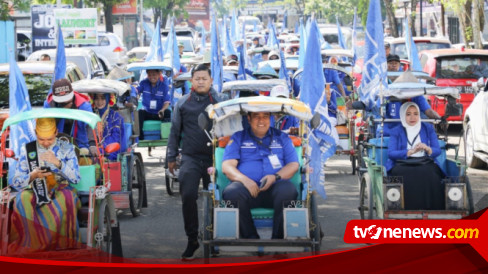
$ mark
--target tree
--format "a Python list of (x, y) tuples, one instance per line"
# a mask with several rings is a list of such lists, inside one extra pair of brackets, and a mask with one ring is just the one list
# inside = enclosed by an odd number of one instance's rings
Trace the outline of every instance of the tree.
[(88, 0), (84, 2), (89, 6), (95, 7), (99, 4), (103, 5), (104, 14), (105, 18), (105, 28), (107, 32), (113, 32), (113, 23), (112, 7), (117, 4), (125, 2), (126, 0)]
[(391, 34), (394, 37), (398, 37), (399, 35), (397, 29), (398, 31), (398, 27), (397, 22), (395, 19), (395, 8), (393, 5), (391, 0), (384, 0), (386, 14), (387, 16), (390, 28)]
[(6, 21), (8, 20), (10, 16), (9, 12), (12, 10), (28, 11), (28, 10), (30, 6), (30, 1), (20, 0), (8, 1), (2, 0), (0, 3), (1, 4), (0, 11), (0, 21)]
[(189, 3), (189, 0), (144, 0), (144, 8), (152, 8), (154, 13), (154, 24), (156, 24), (158, 19), (161, 19), (161, 27), (163, 30), (166, 26), (166, 22), (168, 18), (173, 16), (178, 17), (182, 15), (186, 18), (188, 17), (188, 12), (184, 9), (185, 5)]

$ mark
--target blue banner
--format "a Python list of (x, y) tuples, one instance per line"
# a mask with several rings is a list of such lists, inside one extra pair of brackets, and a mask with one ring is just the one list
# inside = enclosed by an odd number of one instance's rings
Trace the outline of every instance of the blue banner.
[(338, 30), (338, 38), (339, 46), (343, 49), (347, 49), (347, 47), (344, 38), (339, 21), (337, 15), (336, 18), (336, 22)]
[(223, 83), (223, 67), (221, 51), (218, 35), (219, 32), (217, 26), (217, 22), (214, 14), (212, 17), (211, 28), (211, 70), (213, 81), (213, 87), (217, 92), (221, 92)]
[(306, 30), (305, 25), (302, 18), (300, 18), (299, 35), (300, 35), (299, 50), (299, 62), (298, 69), (299, 69), (303, 68), (304, 64), (305, 56), (306, 52), (307, 40), (308, 35)]
[(321, 122), (319, 126), (313, 130), (310, 136), (308, 154), (312, 171), (310, 175), (310, 182), (311, 186), (321, 197), (326, 198), (325, 185), (325, 175), (323, 167), (325, 161), (335, 153), (336, 144), (332, 134), (333, 129), (329, 121), (328, 111), (326, 97), (326, 93), (324, 92), (325, 82), (321, 58), (321, 50), (317, 32), (320, 33), (316, 24), (315, 19), (311, 23), (306, 52), (305, 61), (306, 65), (303, 70), (301, 84), (300, 100), (307, 104), (311, 109), (313, 114), (319, 113), (321, 118)]
[[(12, 117), (18, 114), (32, 109), (28, 91), (22, 72), (15, 61), (13, 52), (10, 57), (9, 89), (9, 117)], [(28, 120), (19, 123), (15, 125), (10, 126), (10, 147), (14, 152), (16, 156), (20, 155), (21, 148), (26, 143), (36, 140), (34, 121)], [(15, 172), (16, 164), (14, 160), (9, 160), (9, 183)]]
[(407, 18), (404, 22), (405, 36), (405, 41), (406, 49), (410, 63), (410, 70), (413, 71), (423, 71), (418, 55), (418, 51), (412, 36), (411, 33), (408, 22), (409, 22), (408, 17)]
[(385, 52), (384, 47), (384, 37), (381, 14), (381, 10), (379, 0), (371, 0), (370, 3), (366, 27), (365, 44), (366, 48), (361, 83), (359, 89), (360, 100), (364, 103), (369, 110), (378, 113), (379, 100), (380, 90), (386, 91), (387, 87), (387, 69)]
[(353, 27), (352, 38), (352, 46), (353, 54), (352, 67), (354, 67), (357, 59), (356, 42), (357, 44), (357, 34), (356, 29), (357, 25), (357, 8), (355, 8), (354, 11)]
[[(64, 40), (61, 28), (58, 24), (57, 43), (56, 58), (55, 65), (53, 79), (53, 83), (57, 80), (62, 79), (66, 77), (66, 58), (65, 51)], [(51, 89), (49, 93), (51, 93), (52, 89), (52, 86)]]

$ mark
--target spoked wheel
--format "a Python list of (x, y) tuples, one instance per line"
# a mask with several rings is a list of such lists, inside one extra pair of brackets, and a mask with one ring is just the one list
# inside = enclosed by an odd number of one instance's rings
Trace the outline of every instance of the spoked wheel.
[(165, 174), (166, 190), (168, 194), (172, 196), (179, 192), (178, 188), (179, 188), (177, 179), (173, 176), (170, 174), (169, 170), (166, 170)]
[(207, 191), (203, 193), (203, 227), (202, 232), (203, 230), (203, 236), (204, 258), (207, 262), (210, 257), (211, 253), (211, 248), (210, 244), (204, 242), (212, 239), (212, 233), (213, 205), (213, 201), (210, 192)]
[(310, 235), (312, 239), (313, 243), (313, 250), (314, 254), (318, 254), (320, 252), (322, 237), (323, 239), (323, 234), (320, 222), (318, 216), (318, 210), (317, 206), (316, 195), (312, 194), (310, 198), (310, 206), (309, 204), (310, 210), (311, 221), (310, 230)]
[(110, 214), (110, 209), (105, 198), (101, 203), (99, 209), (98, 227), (95, 236), (95, 242), (96, 246), (99, 246), (102, 251), (108, 254), (112, 254), (113, 250), (113, 239)]
[(361, 219), (372, 219), (373, 217), (373, 198), (371, 188), (371, 183), (370, 178), (368, 173), (365, 173), (361, 178), (360, 188), (359, 201), (359, 206), (358, 208), (360, 212), (360, 215)]
[(131, 171), (131, 191), (129, 195), (130, 207), (131, 212), (134, 218), (139, 215), (143, 204), (144, 190), (143, 166), (139, 158), (135, 156)]

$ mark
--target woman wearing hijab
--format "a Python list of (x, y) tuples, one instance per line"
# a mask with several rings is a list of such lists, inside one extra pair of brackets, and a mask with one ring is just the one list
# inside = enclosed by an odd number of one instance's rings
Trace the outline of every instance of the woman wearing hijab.
[[(110, 107), (114, 105), (115, 101), (114, 97), (110, 94), (100, 94), (98, 93), (91, 96), (93, 100), (93, 105), (94, 113), (98, 114), (101, 118), (103, 127), (103, 136), (102, 143), (104, 147), (112, 143), (117, 143), (122, 144), (123, 137), (124, 133), (123, 127), (124, 125), (124, 121), (122, 116)], [(107, 158), (112, 161), (117, 161), (117, 156), (120, 152), (120, 150), (111, 153)]]
[(444, 190), (440, 180), (445, 176), (436, 158), (441, 152), (436, 134), (434, 128), (431, 124), (422, 123), (420, 117), (420, 111), (418, 105), (413, 102), (405, 102), (400, 109), (400, 117), (402, 126), (398, 126), (392, 129), (389, 142), (388, 151), (388, 160), (386, 164), (386, 168), (389, 176), (399, 176), (403, 177), (403, 183), (405, 202), (405, 209), (410, 210), (429, 210), (444, 209)]

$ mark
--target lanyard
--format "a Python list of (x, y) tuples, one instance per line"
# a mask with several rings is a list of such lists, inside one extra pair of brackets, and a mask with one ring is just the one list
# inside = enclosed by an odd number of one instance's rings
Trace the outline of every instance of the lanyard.
[(411, 143), (408, 139), (408, 134), (407, 137), (407, 141), (410, 146), (413, 147), (414, 144), (420, 133), (420, 131), (414, 138), (412, 142)]
[[(252, 132), (250, 128), (249, 127), (249, 132), (248, 132), (250, 136), (257, 145), (258, 146), (260, 146), (264, 148), (270, 152), (270, 154), (273, 154), (271, 149), (270, 146), (272, 144), (273, 140), (273, 132), (271, 129), (270, 134), (271, 134), (270, 141), (269, 145), (265, 145), (263, 141), (258, 139)], [(264, 139), (266, 136), (262, 138)]]

